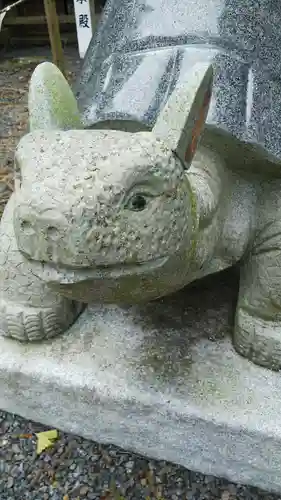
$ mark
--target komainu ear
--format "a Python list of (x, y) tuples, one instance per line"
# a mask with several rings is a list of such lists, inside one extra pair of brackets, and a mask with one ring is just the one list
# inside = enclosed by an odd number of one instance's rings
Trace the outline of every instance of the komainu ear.
[(189, 167), (199, 142), (204, 127), (208, 112), (212, 93), (213, 81), (213, 68), (210, 64), (200, 63), (193, 66), (186, 76), (185, 81), (178, 84), (161, 112), (153, 128), (152, 132), (166, 142), (181, 160), (186, 169)]
[(82, 125), (79, 113), (76, 99), (67, 81), (57, 66), (49, 62), (43, 62), (36, 67), (31, 77), (29, 88), (28, 102), (29, 120), (30, 131), (41, 129), (42, 130), (65, 130), (82, 128)]

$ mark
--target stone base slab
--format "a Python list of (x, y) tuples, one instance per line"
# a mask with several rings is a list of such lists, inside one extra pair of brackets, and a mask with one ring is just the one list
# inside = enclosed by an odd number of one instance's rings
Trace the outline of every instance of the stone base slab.
[(153, 458), (165, 459), (201, 472), (227, 478), (235, 482), (250, 484), (281, 493), (281, 375), (256, 366), (236, 354), (231, 343), (230, 335), (237, 288), (236, 273), (224, 273), (203, 281), (172, 296), (147, 305), (129, 308), (107, 307), (91, 307), (83, 313), (76, 324), (63, 336), (47, 343), (28, 345), (0, 337), (0, 408), (59, 429), (104, 443), (111, 443)]

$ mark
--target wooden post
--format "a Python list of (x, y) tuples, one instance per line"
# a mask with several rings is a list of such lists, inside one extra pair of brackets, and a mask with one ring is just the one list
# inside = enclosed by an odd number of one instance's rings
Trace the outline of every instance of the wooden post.
[(65, 76), (65, 68), (64, 57), (62, 47), (61, 39), (60, 35), (59, 22), (56, 10), (56, 0), (44, 0), (44, 5), (48, 28), (49, 37), (51, 46), (53, 61)]

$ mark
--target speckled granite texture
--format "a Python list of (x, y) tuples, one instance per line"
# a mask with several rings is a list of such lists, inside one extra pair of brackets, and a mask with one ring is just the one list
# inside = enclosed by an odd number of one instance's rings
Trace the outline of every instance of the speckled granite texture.
[(167, 99), (177, 80), (182, 78), (187, 69), (197, 61), (213, 61), (216, 77), (211, 109), (208, 118), (209, 125), (215, 125), (243, 140), (259, 144), (269, 153), (281, 159), (281, 123), (280, 119), (281, 103), (281, 28), (281, 3), (274, 0), (223, 0), (108, 0), (100, 26), (89, 47), (82, 72), (78, 79), (76, 88), (86, 125), (92, 126), (98, 121), (135, 119), (150, 127), (155, 121), (159, 110)]
[(227, 333), (232, 322), (233, 309), (238, 281), (233, 273), (219, 275), (214, 287), (213, 278), (162, 301), (128, 309), (94, 307), (84, 314), (66, 336), (38, 345), (22, 344), (0, 337), (0, 407), (5, 410), (18, 413), (25, 417), (105, 443), (109, 442), (151, 457), (169, 460), (201, 472), (225, 477), (234, 481), (254, 485), (281, 492), (281, 382), (280, 375), (255, 366), (235, 353)]

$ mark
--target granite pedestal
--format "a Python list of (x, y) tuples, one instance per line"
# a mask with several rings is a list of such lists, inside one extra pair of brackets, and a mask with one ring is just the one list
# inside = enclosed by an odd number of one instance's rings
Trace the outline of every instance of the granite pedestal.
[[(62, 337), (46, 343), (28, 345), (0, 337), (0, 408), (30, 419), (104, 443), (111, 443), (153, 458), (165, 459), (202, 472), (225, 477), (236, 482), (251, 484), (281, 493), (281, 375), (256, 366), (236, 354), (232, 346), (230, 337), (237, 291), (237, 277), (235, 272), (227, 272), (207, 279), (172, 296), (147, 305), (126, 308), (94, 306), (85, 311), (72, 329)], [(95, 329), (91, 328), (95, 317)]]

